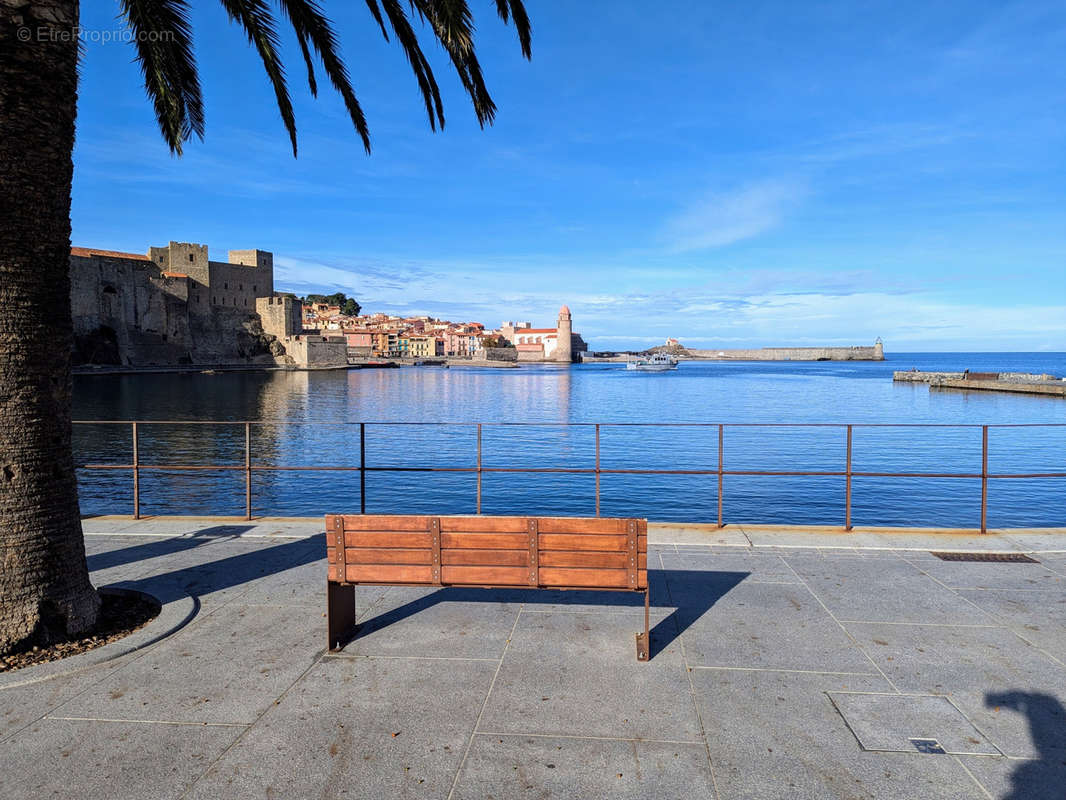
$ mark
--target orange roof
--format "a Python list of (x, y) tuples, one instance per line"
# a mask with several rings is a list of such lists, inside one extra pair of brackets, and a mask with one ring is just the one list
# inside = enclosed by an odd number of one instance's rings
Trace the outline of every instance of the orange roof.
[(179, 278), (186, 278), (190, 277), (187, 274), (169, 271), (161, 271), (161, 275), (166, 277)]
[(514, 332), (515, 335), (519, 335), (535, 333), (541, 334), (546, 333), (557, 334), (557, 329), (540, 329), (524, 328), (522, 329), (516, 329)]
[(132, 259), (146, 261), (152, 260), (147, 255), (130, 253), (117, 251), (103, 250), (93, 248), (71, 247), (71, 256), (87, 257), (98, 256), (115, 258)]

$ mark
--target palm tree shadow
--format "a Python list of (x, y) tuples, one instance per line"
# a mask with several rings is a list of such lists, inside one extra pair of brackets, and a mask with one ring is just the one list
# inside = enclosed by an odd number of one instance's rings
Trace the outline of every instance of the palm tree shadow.
[(167, 537), (114, 550), (86, 555), (86, 561), (90, 571), (102, 570), (156, 557), (190, 550), (212, 541), (236, 538), (242, 533), (253, 528), (249, 525), (223, 525), (201, 529), (191, 536)]
[(1066, 794), (1066, 707), (1055, 697), (1046, 693), (1016, 690), (1007, 692), (985, 693), (985, 706), (1010, 709), (1026, 716), (1032, 740), (1039, 754), (1036, 760), (1021, 762), (1011, 775), (1011, 793), (1000, 800), (1063, 800)]
[[(672, 609), (671, 613), (659, 620), (650, 631), (650, 659), (667, 648), (694, 622), (707, 613), (714, 604), (748, 576), (749, 572), (673, 570), (650, 570), (648, 571), (650, 590), (650, 604), (653, 609), (667, 607)], [(360, 622), (343, 642), (342, 647), (359, 637), (385, 628), (442, 602), (479, 602), (563, 605), (596, 605), (629, 607), (639, 611), (644, 605), (643, 593), (590, 590), (512, 589), (494, 589), (446, 587)]]
[[(188, 596), (196, 597), (235, 587), (322, 560), (322, 582), (325, 583), (325, 533), (229, 556), (205, 563), (193, 564), (169, 572), (116, 582), (114, 586), (144, 592), (153, 596), (163, 604)], [(325, 592), (323, 588), (323, 606), (325, 606)]]

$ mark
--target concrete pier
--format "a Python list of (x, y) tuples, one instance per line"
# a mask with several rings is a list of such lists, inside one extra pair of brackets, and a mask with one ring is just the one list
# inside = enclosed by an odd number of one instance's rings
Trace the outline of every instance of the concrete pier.
[(893, 380), (897, 382), (916, 382), (929, 384), (930, 389), (952, 389), (1009, 392), (1066, 397), (1066, 379), (1061, 379), (1049, 374), (1011, 373), (947, 372), (909, 370), (893, 372)]

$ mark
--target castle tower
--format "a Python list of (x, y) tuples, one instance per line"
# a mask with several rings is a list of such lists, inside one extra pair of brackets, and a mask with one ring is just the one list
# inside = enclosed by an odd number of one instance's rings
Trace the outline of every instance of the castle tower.
[(554, 354), (554, 360), (560, 362), (571, 363), (573, 359), (572, 348), (572, 317), (568, 306), (563, 305), (560, 310), (557, 325), (557, 339)]

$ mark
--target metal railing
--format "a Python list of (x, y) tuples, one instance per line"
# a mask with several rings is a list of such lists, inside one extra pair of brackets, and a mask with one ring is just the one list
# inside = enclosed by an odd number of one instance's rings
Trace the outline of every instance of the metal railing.
[[(366, 513), (366, 474), (378, 472), (418, 473), (476, 473), (476, 514), (482, 514), (482, 477), (484, 473), (569, 474), (595, 476), (595, 516), (600, 516), (602, 475), (717, 476), (717, 527), (724, 527), (724, 478), (730, 476), (801, 477), (841, 477), (845, 479), (843, 529), (852, 531), (852, 480), (858, 478), (980, 479), (980, 532), (987, 532), (989, 480), (1066, 478), (1066, 472), (994, 473), (989, 471), (989, 429), (1021, 428), (1066, 428), (1066, 423), (975, 424), (875, 423), (566, 423), (511, 422), (477, 423), (421, 422), (331, 422), (156, 420), (122, 421), (108, 420), (75, 420), (74, 425), (129, 426), (132, 438), (132, 464), (77, 463), (78, 470), (128, 470), (132, 474), (133, 518), (141, 519), (140, 478), (142, 472), (222, 471), (244, 473), (245, 519), (252, 520), (252, 475), (257, 472), (358, 472), (360, 477), (360, 513)], [(981, 430), (981, 472), (914, 472), (858, 471), (852, 469), (853, 429), (932, 429)], [(725, 468), (725, 430), (746, 428), (805, 429), (843, 429), (845, 433), (844, 470), (750, 470)], [(601, 461), (601, 429), (637, 427), (717, 429), (717, 467), (713, 469), (646, 469), (602, 467)], [(482, 434), (483, 427), (554, 427), (595, 429), (595, 459), (593, 467), (508, 467), (484, 466)], [(466, 427), (476, 430), (476, 466), (367, 466), (366, 428), (400, 426)], [(302, 425), (359, 427), (359, 465), (272, 465), (251, 463), (252, 426), (298, 426)], [(140, 461), (139, 430), (149, 425), (240, 426), (244, 431), (243, 464), (153, 464)]]

